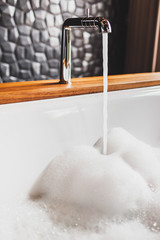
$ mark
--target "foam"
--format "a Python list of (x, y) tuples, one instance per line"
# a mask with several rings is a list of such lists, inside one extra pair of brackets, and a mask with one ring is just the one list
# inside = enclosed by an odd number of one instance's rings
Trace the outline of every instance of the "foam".
[(160, 181), (158, 172), (160, 172), (160, 150), (152, 147), (140, 141), (124, 130), (119, 128), (113, 128), (108, 135), (108, 155), (102, 155), (102, 139), (98, 140), (94, 147), (84, 146), (76, 147), (53, 159), (40, 176), (30, 192), (31, 199), (26, 200), (25, 198), (11, 205), (8, 204), (0, 206), (0, 239), (24, 240), (26, 239), (39, 240), (43, 239), (48, 240), (69, 240), (73, 239), (78, 240), (103, 240), (107, 239), (114, 240), (143, 240), (160, 240)]
[(33, 188), (31, 192), (32, 197), (40, 196), (43, 197), (45, 202), (52, 202), (59, 201), (63, 203), (70, 204), (73, 206), (77, 206), (80, 208), (100, 212), (109, 216), (113, 216), (119, 214), (124, 214), (130, 210), (136, 210), (143, 204), (148, 203), (149, 198), (151, 201), (151, 192), (146, 183), (141, 175), (124, 162), (122, 158), (113, 154), (106, 156), (107, 155), (102, 155), (92, 147), (82, 146), (80, 147), (76, 147), (72, 150), (65, 153), (52, 161), (45, 170)]

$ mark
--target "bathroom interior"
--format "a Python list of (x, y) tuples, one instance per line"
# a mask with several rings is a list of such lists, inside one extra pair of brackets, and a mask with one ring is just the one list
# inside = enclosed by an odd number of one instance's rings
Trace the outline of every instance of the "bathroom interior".
[(160, 106), (160, 0), (84, 0), (0, 0), (0, 190), (0, 239), (11, 240), (78, 240), (82, 239), (101, 240), (160, 240)]

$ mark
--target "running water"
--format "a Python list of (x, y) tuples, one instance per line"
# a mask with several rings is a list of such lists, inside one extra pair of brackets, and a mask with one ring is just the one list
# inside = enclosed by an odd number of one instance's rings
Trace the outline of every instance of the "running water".
[(107, 102), (108, 80), (108, 33), (104, 32), (102, 35), (102, 39), (103, 43), (102, 45), (103, 51), (103, 150), (103, 154), (107, 155)]

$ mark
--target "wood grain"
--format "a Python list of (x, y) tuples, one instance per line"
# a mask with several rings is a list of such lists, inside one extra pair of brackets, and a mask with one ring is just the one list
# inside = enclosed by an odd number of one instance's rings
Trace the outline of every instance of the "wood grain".
[[(59, 80), (50, 80), (30, 81), (26, 82), (6, 83), (0, 84), (0, 104), (14, 103), (46, 99), (78, 95), (85, 94), (98, 93), (103, 91), (103, 77), (102, 76), (98, 77), (94, 77), (80, 78), (72, 79), (72, 85), (70, 86), (63, 84), (59, 84)], [(111, 91), (145, 87), (160, 85), (160, 72), (156, 73), (141, 73), (137, 74), (115, 75), (109, 76), (109, 83), (108, 90)]]

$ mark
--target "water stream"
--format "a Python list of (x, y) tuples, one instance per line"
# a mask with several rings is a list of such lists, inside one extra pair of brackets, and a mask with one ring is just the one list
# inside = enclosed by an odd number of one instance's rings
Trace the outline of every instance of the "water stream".
[(103, 58), (103, 154), (107, 155), (107, 114), (107, 107), (108, 85), (108, 33), (105, 33), (105, 31), (102, 35), (102, 40)]

